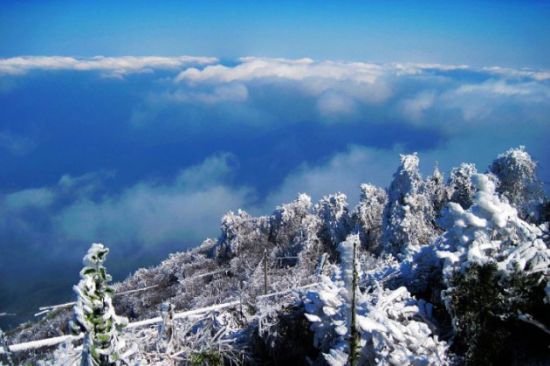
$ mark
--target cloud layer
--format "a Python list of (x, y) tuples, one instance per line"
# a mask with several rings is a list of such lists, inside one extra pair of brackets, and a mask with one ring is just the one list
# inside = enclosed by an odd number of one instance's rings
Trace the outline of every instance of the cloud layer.
[(129, 73), (141, 72), (145, 72), (157, 69), (180, 69), (187, 65), (203, 65), (217, 62), (217, 58), (207, 57), (179, 56), (175, 57), (146, 56), (138, 57), (131, 56), (115, 57), (107, 57), (99, 56), (92, 58), (80, 58), (57, 56), (29, 56), (25, 57), (17, 57), (0, 59), (0, 75), (4, 74), (11, 75), (21, 75), (32, 70), (65, 70), (88, 71), (101, 71), (110, 76), (122, 76)]
[(46, 233), (37, 228), (35, 235), (54, 238), (59, 241), (70, 243), (89, 243), (95, 240), (110, 242), (113, 246), (131, 243), (135, 246), (167, 244), (172, 241), (194, 245), (209, 235), (217, 235), (217, 229), (221, 216), (229, 209), (236, 209), (246, 205), (250, 189), (244, 188), (233, 189), (226, 183), (232, 173), (230, 167), (231, 155), (221, 154), (207, 158), (199, 165), (189, 167), (181, 171), (173, 178), (165, 182), (153, 181), (143, 181), (125, 188), (116, 194), (108, 191), (109, 180), (117, 179), (112, 173), (93, 173), (77, 177), (63, 175), (54, 186), (29, 188), (6, 194), (1, 197), (2, 223), (5, 230), (12, 218), (17, 218), (21, 227), (32, 228), (35, 221), (43, 221), (49, 229)]
[[(120, 227), (146, 227), (156, 211), (172, 212), (163, 222), (183, 220), (186, 205), (178, 196), (194, 197), (188, 183), (150, 183), (157, 178), (166, 180), (199, 161), (229, 151), (239, 163), (232, 190), (248, 186), (257, 193), (257, 200), (274, 204), (300, 191), (310, 191), (317, 195), (336, 190), (346, 190), (366, 179), (383, 185), (389, 182), (388, 168), (398, 152), (419, 151), (448, 167), (455, 153), (482, 163), (507, 147), (523, 144), (547, 167), (548, 148), (541, 137), (549, 133), (550, 97), (550, 75), (547, 71), (490, 67), (477, 69), (462, 65), (346, 62), (247, 57), (224, 63), (209, 57), (127, 57), (82, 58), (64, 57), (21, 57), (0, 59), (0, 80), (23, 80), (30, 70), (40, 71), (45, 79), (32, 82), (46, 84), (30, 95), (28, 105), (16, 105), (26, 98), (27, 83), (1, 94), (12, 124), (0, 127), (0, 148), (14, 157), (4, 159), (15, 179), (31, 172), (20, 172), (20, 158), (38, 164), (51, 155), (46, 162), (56, 172), (49, 177), (65, 175), (78, 176), (104, 170), (114, 170), (123, 181), (115, 194), (107, 189), (102, 201), (81, 197), (56, 213), (56, 224), (72, 234), (68, 238), (88, 238), (99, 232), (113, 232)], [(114, 76), (126, 76), (124, 83), (98, 82), (72, 75), (66, 83), (81, 95), (76, 110), (48, 83), (65, 80), (63, 72), (48, 80), (51, 70), (94, 71)], [(153, 243), (175, 239), (183, 232), (163, 229), (166, 239), (138, 229), (136, 236), (126, 236), (127, 241), (135, 241), (137, 236)], [(235, 202), (228, 199), (229, 193), (217, 185), (208, 188), (229, 206), (242, 201), (243, 193), (237, 190)], [(21, 122), (16, 120), (18, 110), (36, 109), (36, 113)], [(159, 69), (170, 73), (133, 78), (131, 74)], [(16, 184), (8, 191), (34, 189), (27, 184)], [(82, 151), (81, 146), (94, 147), (94, 159)], [(119, 216), (126, 216), (127, 225), (117, 221)], [(196, 239), (206, 230), (199, 230), (192, 238)], [(86, 95), (95, 101), (87, 105)], [(547, 169), (542, 172), (545, 178), (550, 177)], [(97, 100), (97, 95), (106, 95), (105, 99)], [(87, 107), (91, 113), (80, 115)], [(173, 158), (163, 159), (169, 151)], [(111, 155), (103, 151), (120, 151)], [(79, 165), (80, 172), (70, 168)], [(90, 127), (82, 130), (80, 123)]]
[(95, 240), (108, 242), (115, 246), (131, 242), (135, 245), (160, 245), (168, 243), (187, 243), (188, 247), (199, 243), (208, 236), (216, 236), (221, 217), (228, 209), (236, 209), (246, 205), (246, 199), (250, 192), (247, 188), (232, 189), (222, 182), (230, 172), (228, 164), (229, 155), (221, 155), (207, 158), (201, 165), (189, 167), (178, 174), (173, 181), (166, 183), (142, 182), (127, 188), (118, 194), (104, 196), (96, 200), (87, 195), (79, 197), (77, 201), (63, 208), (54, 218), (54, 226), (67, 240), (89, 242)]

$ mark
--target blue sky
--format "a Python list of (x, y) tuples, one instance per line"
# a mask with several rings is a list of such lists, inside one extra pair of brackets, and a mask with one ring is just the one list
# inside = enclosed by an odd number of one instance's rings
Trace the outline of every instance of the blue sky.
[(141, 265), (153, 265), (170, 253), (199, 244), (206, 236), (217, 237), (222, 214), (240, 208), (262, 215), (304, 191), (316, 199), (339, 190), (347, 194), (352, 205), (358, 201), (360, 183), (370, 182), (386, 187), (398, 164), (400, 153), (419, 152), (423, 174), (429, 175), (437, 162), (445, 173), (463, 161), (474, 162), (482, 172), (493, 159), (508, 148), (524, 145), (539, 163), (541, 179), (550, 182), (550, 123), (549, 6), (542, 2), (440, 2), (430, 5), (399, 1), (388, 7), (381, 2), (293, 3), (170, 2), (153, 7), (140, 1), (95, 4), (80, 2), (1, 2), (0, 7), (0, 279), (0, 310), (29, 314), (39, 305), (70, 299), (82, 255), (91, 242), (102, 241), (112, 249), (109, 268), (119, 280)]
[(407, 1), (241, 1), (165, 1), (161, 3), (135, 0), (87, 2), (83, 1), (3, 1), (0, 7), (0, 55), (5, 57), (24, 55), (69, 55), (84, 56), (107, 55), (174, 55), (187, 54), (234, 58), (248, 55), (292, 58), (305, 57), (383, 62), (403, 61), (408, 62), (462, 63), (481, 66), (547, 67), (549, 62), (550, 6), (548, 1), (437, 1), (429, 2)]

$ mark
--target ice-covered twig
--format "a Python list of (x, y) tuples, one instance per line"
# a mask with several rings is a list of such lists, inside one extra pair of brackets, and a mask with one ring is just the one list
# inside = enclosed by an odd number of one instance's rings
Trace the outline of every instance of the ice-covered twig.
[[(35, 317), (37, 317), (48, 313), (57, 309), (73, 307), (76, 303), (77, 302), (67, 302), (69, 303), (65, 303), (56, 305), (50, 305), (39, 307), (40, 311), (34, 314)], [(151, 285), (153, 286), (149, 286), (137, 289), (130, 290), (117, 293), (114, 294), (114, 296), (128, 295), (129, 294), (145, 291), (154, 288), (158, 287), (158, 285)]]
[[(17, 352), (26, 351), (45, 347), (54, 346), (67, 341), (75, 341), (83, 338), (83, 334), (76, 336), (71, 335), (67, 335), (56, 337), (39, 340), (27, 342), (11, 345), (9, 346), (9, 350), (14, 353)], [(2, 349), (0, 349), (0, 354), (4, 354), (6, 352)]]
[[(12, 345), (9, 347), (11, 352), (27, 351), (27, 350), (45, 347), (52, 346), (68, 341), (74, 341), (82, 338), (82, 335), (78, 336), (67, 335), (28, 342)], [(174, 313), (174, 319), (184, 319), (210, 312), (238, 306), (241, 302), (237, 300), (230, 302), (199, 308), (177, 313)], [(124, 329), (131, 329), (153, 325), (162, 322), (162, 317), (158, 317), (129, 323)], [(282, 291), (271, 293), (266, 295), (258, 296), (258, 299), (265, 299), (293, 292), (302, 290), (319, 285), (317, 283), (313, 283), (307, 285)], [(0, 353), (4, 353), (1, 349)]]

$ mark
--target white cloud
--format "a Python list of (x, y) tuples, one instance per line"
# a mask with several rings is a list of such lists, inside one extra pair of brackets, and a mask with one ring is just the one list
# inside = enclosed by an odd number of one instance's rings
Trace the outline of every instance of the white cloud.
[(358, 201), (360, 183), (370, 183), (385, 187), (389, 182), (399, 163), (399, 148), (385, 150), (353, 145), (345, 151), (337, 153), (324, 163), (316, 166), (312, 166), (305, 164), (287, 176), (279, 188), (270, 194), (267, 198), (264, 211), (281, 203), (290, 201), (301, 192), (310, 194), (314, 200), (319, 200), (322, 196), (339, 191), (348, 194), (348, 201), (354, 204)]
[(36, 208), (46, 208), (54, 202), (55, 196), (54, 192), (50, 189), (46, 188), (31, 188), (5, 195), (3, 203), (4, 209), (11, 210), (15, 210), (15, 211), (31, 207)]
[[(489, 79), (479, 83), (473, 83), (461, 84), (442, 93), (434, 104), (439, 108), (451, 111), (456, 110), (461, 111), (463, 122), (477, 122), (492, 123), (497, 125), (509, 120), (519, 122), (527, 120), (532, 120), (547, 123), (547, 110), (550, 105), (550, 85), (544, 82), (528, 81), (514, 81), (499, 79)], [(498, 111), (507, 111), (515, 109), (514, 113)]]
[(112, 177), (112, 173), (91, 173), (78, 177), (64, 176), (53, 186), (26, 189), (0, 196), (0, 229), (5, 231), (16, 226), (18, 235), (52, 241), (61, 247), (74, 242), (85, 244), (95, 241), (104, 241), (107, 245), (131, 244), (138, 248), (142, 246), (176, 243), (195, 245), (200, 243), (205, 237), (217, 235), (221, 218), (227, 211), (245, 207), (252, 197), (253, 191), (246, 187), (233, 188), (225, 182), (231, 176), (234, 157), (229, 154), (220, 154), (208, 158), (201, 163), (183, 170), (170, 182), (142, 181), (128, 187), (117, 193), (106, 193), (103, 187), (105, 179)]
[(233, 83), (225, 85), (220, 85), (213, 88), (213, 90), (209, 91), (179, 90), (167, 96), (167, 100), (179, 102), (212, 104), (224, 102), (245, 102), (248, 98), (248, 91), (247, 87), (239, 83)]
[(233, 189), (222, 182), (231, 172), (230, 160), (232, 155), (224, 154), (208, 158), (202, 163), (184, 170), (170, 183), (141, 182), (124, 190), (120, 194), (104, 196), (99, 201), (86, 196), (72, 203), (56, 214), (54, 222), (59, 234), (66, 239), (82, 241), (103, 240), (111, 244), (136, 242), (145, 245), (151, 245), (174, 242), (198, 243), (208, 235), (216, 234), (221, 217), (229, 210), (245, 206), (251, 191), (246, 187)]
[(30, 152), (35, 146), (35, 142), (31, 138), (27, 137), (20, 136), (12, 133), (8, 131), (0, 131), (0, 149), (3, 149), (14, 155), (24, 155)]
[(207, 157), (201, 164), (189, 167), (181, 171), (176, 178), (176, 184), (177, 186), (195, 189), (199, 189), (202, 187), (207, 187), (211, 185), (215, 182), (219, 182), (232, 174), (232, 164), (236, 158), (231, 154), (226, 153)]
[[(296, 59), (245, 57), (232, 65), (221, 64), (216, 58), (183, 56), (179, 57), (110, 57), (80, 58), (54, 56), (50, 57), (17, 57), (0, 60), (0, 73), (18, 74), (32, 69), (65, 70), (98, 70), (107, 75), (120, 77), (132, 72), (142, 72), (154, 69), (169, 69), (177, 73), (173, 83), (156, 83), (153, 91), (148, 94), (142, 104), (133, 109), (132, 123), (139, 127), (164, 116), (162, 111), (182, 105), (176, 113), (184, 113), (188, 105), (200, 111), (200, 117), (197, 111), (170, 120), (186, 123), (194, 119), (206, 120), (223, 116), (232, 123), (241, 123), (258, 126), (280, 121), (287, 123), (317, 120), (321, 122), (343, 122), (347, 121), (382, 124), (386, 122), (411, 124), (416, 127), (447, 128), (448, 124), (481, 120), (494, 117), (494, 112), (502, 102), (499, 98), (523, 98), (520, 103), (537, 103), (545, 106), (550, 96), (547, 71), (521, 70), (495, 67), (476, 69), (463, 65), (453, 65), (410, 63), (395, 63), (379, 64), (363, 62), (317, 61), (308, 58)], [(6, 138), (0, 132), (0, 146), (15, 151), (25, 150), (22, 144), (8, 144)], [(464, 73), (479, 77), (463, 79)], [(278, 103), (282, 105), (280, 110), (271, 106)]]
[(330, 119), (335, 118), (342, 116), (352, 115), (356, 113), (357, 107), (355, 101), (350, 97), (344, 94), (333, 92), (327, 92), (320, 96), (317, 102), (317, 106), (322, 116), (330, 118)]
[(492, 67), (484, 67), (483, 70), (490, 73), (495, 75), (502, 76), (510, 78), (526, 78), (533, 79), (539, 81), (550, 80), (550, 72), (542, 70), (516, 69), (494, 66)]
[(102, 71), (108, 76), (121, 77), (128, 73), (143, 72), (150, 71), (156, 69), (179, 69), (187, 65), (204, 65), (218, 62), (217, 58), (207, 57), (179, 56), (175, 57), (145, 56), (136, 57), (132, 56), (110, 57), (97, 56), (92, 58), (80, 58), (57, 56), (29, 56), (27, 57), (17, 57), (0, 59), (0, 74), (17, 75), (24, 74), (30, 70), (55, 70)]
[[(287, 95), (294, 94), (298, 97), (313, 98), (318, 112), (317, 119), (323, 122), (375, 119), (377, 123), (398, 118), (403, 122), (419, 126), (444, 126), (448, 123), (457, 123), (457, 116), (465, 122), (489, 118), (499, 105), (498, 97), (526, 98), (522, 102), (546, 103), (550, 95), (550, 87), (544, 82), (547, 72), (496, 68), (474, 69), (464, 65), (455, 65), (400, 63), (378, 64), (360, 62), (316, 61), (307, 58), (298, 60), (247, 57), (240, 59), (239, 63), (230, 66), (215, 64), (200, 68), (191, 67), (179, 73), (175, 80), (177, 85), (184, 85), (185, 89), (179, 97), (184, 100), (205, 101), (231, 100), (231, 98), (218, 96), (217, 88), (238, 83), (247, 89), (246, 98), (244, 93), (233, 93), (235, 101), (253, 100), (256, 93), (264, 94), (270, 88), (279, 89)], [(480, 76), (477, 82), (464, 82), (460, 73), (454, 71), (468, 72)], [(203, 88), (212, 88), (206, 95)], [(293, 121), (293, 115), (285, 119)], [(270, 120), (269, 116), (264, 116), (264, 120)], [(385, 110), (376, 110), (377, 106)]]
[(221, 216), (229, 210), (244, 206), (248, 193), (247, 189), (233, 190), (220, 184), (216, 184), (196, 190), (189, 189), (175, 185), (138, 184), (125, 190), (122, 194), (95, 202), (89, 199), (80, 200), (66, 208), (56, 216), (55, 220), (57, 228), (63, 236), (70, 240), (88, 241), (102, 240), (115, 245), (120, 242), (127, 243), (134, 242), (143, 245), (153, 245), (173, 242), (185, 242), (196, 245), (207, 236), (217, 233)]
[(436, 70), (447, 71), (468, 69), (467, 65), (452, 65), (409, 63), (394, 63), (382, 64), (362, 62), (327, 61), (315, 61), (308, 58), (298, 59), (243, 57), (236, 66), (210, 65), (200, 70), (196, 68), (190, 68), (183, 71), (176, 77), (176, 81), (201, 82), (223, 82), (246, 81), (275, 78), (293, 80), (304, 80), (312, 78), (316, 78), (345, 81), (351, 81), (359, 83), (374, 84), (381, 76), (394, 75), (398, 76), (407, 75), (417, 75), (429, 70)]
[[(522, 96), (535, 94), (538, 90), (537, 83), (531, 82), (516, 83), (512, 84), (503, 80), (489, 80), (479, 84), (466, 84), (462, 85), (455, 90), (455, 94), (484, 93), (506, 96)], [(546, 88), (546, 93), (549, 93)]]
[(300, 59), (296, 60), (247, 57), (241, 59), (241, 63), (231, 67), (218, 64), (208, 66), (201, 70), (192, 67), (182, 72), (176, 77), (176, 81), (201, 82), (223, 82), (246, 81), (275, 78), (291, 80), (303, 80), (311, 78), (321, 78), (335, 80), (352, 80), (365, 83), (374, 83), (385, 71), (384, 67), (377, 64), (336, 62), (330, 61), (316, 62), (310, 59)]
[(413, 121), (418, 121), (422, 119), (426, 111), (433, 106), (436, 97), (435, 92), (431, 91), (424, 91), (417, 94), (413, 98), (405, 99), (402, 103), (402, 111), (404, 115), (408, 118)]
[(406, 75), (419, 75), (427, 71), (433, 70), (446, 71), (446, 72), (458, 70), (467, 70), (471, 68), (467, 65), (440, 64), (434, 63), (393, 63), (389, 66), (395, 71), (396, 74), (401, 76)]

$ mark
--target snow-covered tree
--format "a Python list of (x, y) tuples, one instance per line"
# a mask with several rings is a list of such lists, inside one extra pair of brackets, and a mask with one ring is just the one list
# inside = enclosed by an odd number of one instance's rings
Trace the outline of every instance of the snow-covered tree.
[(307, 319), (311, 322), (311, 329), (315, 332), (314, 345), (321, 350), (326, 361), (332, 366), (348, 364), (351, 351), (350, 347), (352, 334), (352, 299), (357, 289), (353, 287), (354, 283), (354, 273), (357, 269), (354, 260), (354, 251), (360, 244), (359, 235), (350, 235), (347, 240), (341, 243), (338, 247), (340, 255), (341, 265), (332, 267), (332, 277), (322, 276), (322, 282), (318, 290), (308, 292), (304, 300)]
[(548, 272), (550, 263), (550, 251), (541, 238), (544, 232), (538, 227), (528, 223), (520, 218), (516, 209), (507, 202), (500, 199), (496, 192), (495, 184), (488, 175), (476, 174), (471, 178), (477, 190), (473, 200), (473, 204), (467, 211), (457, 203), (451, 202), (440, 222), (447, 231), (438, 242), (439, 255), (446, 259), (445, 272), (447, 276), (453, 271), (458, 270), (466, 265), (473, 262), (480, 264), (495, 263), (500, 271), (507, 273), (513, 272), (517, 269), (533, 273), (540, 272)]
[(394, 175), (388, 193), (388, 198), (391, 202), (400, 201), (408, 194), (419, 192), (423, 186), (423, 181), (419, 171), (419, 160), (418, 156), (415, 152), (414, 154), (404, 155), (400, 155), (401, 163), (398, 169)]
[(415, 154), (411, 155), (401, 155), (401, 164), (394, 176), (393, 180), (388, 191), (388, 201), (384, 211), (383, 223), (384, 231), (382, 239), (385, 252), (395, 255), (407, 255), (417, 252), (422, 245), (429, 244), (435, 235), (433, 204), (425, 189), (425, 184), (419, 173), (419, 157)]
[(540, 211), (543, 201), (543, 195), (542, 186), (536, 175), (536, 163), (527, 152), (523, 146), (517, 148), (511, 149), (504, 153), (499, 155), (493, 162), (489, 168), (490, 172), (496, 175), (499, 180), (499, 184), (496, 191), (507, 198), (512, 205), (518, 209), (521, 218), (534, 221), (540, 219)]
[(444, 207), (448, 200), (447, 193), (447, 188), (445, 185), (444, 178), (438, 167), (436, 166), (431, 176), (427, 178), (426, 185), (426, 192), (429, 197), (433, 208), (434, 214), (432, 215), (437, 216), (441, 209)]
[[(404, 286), (394, 290), (385, 289), (373, 276), (366, 291), (361, 291), (354, 279), (358, 277), (364, 277), (359, 266), (353, 259), (353, 248), (359, 245), (358, 235), (350, 235), (339, 247), (341, 263), (339, 267), (334, 266), (332, 277), (323, 276), (319, 289), (308, 292), (304, 300), (305, 311), (313, 332), (315, 345), (320, 349), (326, 362), (332, 366), (342, 366), (352, 364), (354, 360), (351, 352), (353, 345), (357, 346), (355, 360), (357, 365), (444, 365), (449, 363), (445, 354), (446, 344), (438, 339), (424, 320), (431, 317), (431, 306), (423, 301), (415, 301)], [(357, 339), (353, 339), (354, 331)]]
[(241, 253), (247, 253), (254, 251), (259, 253), (264, 251), (268, 241), (269, 229), (270, 231), (269, 220), (267, 217), (253, 217), (243, 210), (238, 210), (237, 213), (231, 212), (227, 213), (222, 219), (221, 230), (222, 231), (216, 250), (219, 258), (224, 259), (233, 258)]
[(321, 229), (320, 236), (329, 248), (334, 248), (345, 239), (347, 235), (351, 230), (351, 220), (348, 209), (347, 196), (341, 192), (325, 196), (315, 205), (315, 211), (321, 222)]
[(299, 237), (295, 238), (295, 246), (300, 249), (297, 255), (298, 257), (297, 270), (300, 272), (299, 277), (305, 279), (315, 273), (316, 269), (319, 265), (319, 260), (323, 253), (323, 247), (321, 241), (321, 239), (317, 236), (320, 231), (321, 223), (320, 219), (315, 215), (309, 215), (302, 221), (302, 229)]
[(81, 281), (73, 288), (77, 295), (77, 301), (74, 307), (74, 318), (71, 324), (71, 328), (75, 334), (85, 333), (81, 361), (81, 366), (107, 366), (120, 364), (121, 349), (124, 345), (123, 341), (119, 340), (119, 331), (128, 323), (127, 319), (116, 315), (112, 302), (114, 291), (109, 284), (111, 278), (103, 264), (109, 251), (103, 244), (93, 243), (83, 260), (84, 266), (80, 273)]
[(295, 200), (291, 202), (277, 207), (270, 218), (270, 226), (271, 230), (270, 235), (270, 241), (281, 248), (292, 246), (296, 237), (302, 235), (302, 224), (304, 219), (311, 214), (312, 204), (310, 195), (301, 193)]
[[(471, 206), (467, 211), (457, 203), (450, 202), (441, 220), (441, 225), (448, 230), (436, 242), (438, 256), (444, 260), (443, 271), (443, 278), (448, 288), (443, 292), (443, 299), (452, 318), (458, 341), (463, 346), (467, 363), (472, 365), (489, 362), (500, 354), (504, 354), (504, 341), (514, 333), (507, 322), (518, 317), (522, 312), (535, 311), (541, 308), (545, 296), (544, 287), (550, 275), (550, 250), (541, 238), (543, 234), (541, 228), (528, 223), (520, 218), (516, 209), (497, 195), (495, 183), (489, 175), (477, 174), (472, 177), (472, 182), (477, 190)], [(461, 340), (469, 340), (465, 346)]]
[(378, 252), (382, 233), (382, 223), (383, 211), (387, 201), (387, 195), (384, 189), (375, 186), (370, 184), (363, 184), (360, 186), (361, 192), (360, 201), (353, 214), (353, 220), (358, 227), (362, 244), (369, 251), (374, 252)]
[(448, 193), (450, 201), (460, 204), (464, 209), (468, 209), (471, 206), (473, 197), (475, 193), (475, 189), (471, 180), (473, 175), (478, 174), (474, 164), (462, 163), (460, 166), (452, 169), (448, 185), (449, 192)]

